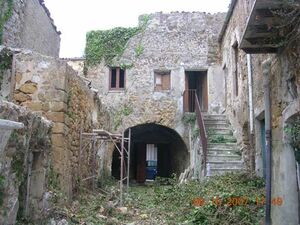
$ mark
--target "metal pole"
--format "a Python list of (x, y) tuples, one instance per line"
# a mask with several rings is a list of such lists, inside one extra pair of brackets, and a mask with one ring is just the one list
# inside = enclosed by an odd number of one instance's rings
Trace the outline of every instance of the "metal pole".
[(124, 169), (124, 130), (122, 133), (121, 149), (121, 164), (120, 179), (120, 206), (123, 206), (123, 184), (124, 172), (123, 167)]
[(94, 192), (95, 186), (95, 169), (96, 165), (95, 160), (96, 156), (95, 151), (95, 147), (96, 141), (95, 137), (93, 137), (92, 144), (92, 161), (93, 159), (92, 164), (92, 177), (93, 175), (92, 184), (92, 188)]
[(263, 63), (264, 88), (264, 92), (265, 112), (265, 124), (266, 138), (265, 142), (266, 150), (266, 217), (265, 221), (266, 225), (270, 225), (271, 223), (271, 168), (272, 164), (271, 162), (272, 158), (271, 151), (272, 151), (271, 146), (271, 140), (272, 142), (271, 135), (271, 110), (270, 89), (270, 76), (271, 62), (272, 61), (268, 60)]
[(130, 170), (130, 157), (131, 141), (131, 128), (129, 128), (128, 139), (128, 146), (127, 155), (128, 153), (127, 158), (127, 193), (129, 189)]
[(254, 116), (253, 97), (253, 80), (252, 65), (252, 61), (251, 54), (247, 54), (247, 59), (248, 77), (248, 93), (249, 105), (248, 103), (249, 109), (249, 113), (250, 131), (249, 139), (250, 143), (250, 149), (251, 147), (250, 154), (251, 170), (252, 172), (255, 171), (255, 153), (254, 148), (255, 150), (254, 139)]

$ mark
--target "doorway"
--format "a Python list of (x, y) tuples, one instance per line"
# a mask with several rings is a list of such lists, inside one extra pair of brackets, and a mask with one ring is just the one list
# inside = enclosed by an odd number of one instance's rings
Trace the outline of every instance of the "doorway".
[(184, 111), (187, 112), (193, 112), (195, 111), (195, 107), (196, 95), (198, 98), (201, 110), (202, 111), (207, 112), (208, 108), (208, 94), (207, 75), (207, 71), (186, 71), (185, 76), (185, 82), (184, 103)]
[[(185, 143), (179, 134), (173, 129), (160, 125), (152, 123), (144, 124), (131, 127), (131, 134), (130, 167), (130, 180), (141, 184), (148, 180), (153, 180), (157, 177), (172, 177), (172, 173), (178, 176), (185, 170), (189, 162), (189, 153)], [(120, 159), (117, 149), (114, 150), (112, 162), (112, 176), (119, 180), (120, 177)], [(125, 160), (125, 166), (127, 169), (127, 160)], [(125, 131), (125, 136), (127, 135)]]

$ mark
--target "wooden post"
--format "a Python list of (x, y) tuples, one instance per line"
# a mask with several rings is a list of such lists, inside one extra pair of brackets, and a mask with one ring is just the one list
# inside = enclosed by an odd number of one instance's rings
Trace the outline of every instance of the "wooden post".
[(129, 189), (130, 170), (130, 157), (131, 141), (131, 128), (129, 128), (128, 139), (128, 144), (127, 155), (128, 153), (127, 158), (127, 193)]

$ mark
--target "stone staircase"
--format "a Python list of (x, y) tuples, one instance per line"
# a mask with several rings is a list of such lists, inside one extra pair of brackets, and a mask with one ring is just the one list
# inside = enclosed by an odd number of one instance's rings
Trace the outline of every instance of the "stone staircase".
[(232, 128), (230, 124), (225, 115), (205, 114), (203, 116), (205, 126), (208, 136), (208, 144), (207, 167), (207, 176), (219, 175), (228, 172), (237, 172), (243, 170), (243, 163), (241, 154), (238, 147), (237, 142), (233, 134)]

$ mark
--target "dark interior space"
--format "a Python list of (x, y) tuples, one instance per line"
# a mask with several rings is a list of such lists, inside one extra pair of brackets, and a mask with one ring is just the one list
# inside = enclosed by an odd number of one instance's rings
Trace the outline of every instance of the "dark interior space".
[[(130, 180), (139, 183), (144, 183), (148, 179), (155, 179), (152, 174), (152, 170), (156, 170), (155, 176), (164, 177), (170, 177), (174, 173), (179, 176), (187, 167), (189, 160), (188, 150), (183, 140), (175, 130), (159, 125), (151, 123), (152, 124), (145, 124), (136, 126), (131, 128), (132, 137), (131, 138), (130, 170)], [(120, 155), (117, 149), (115, 149), (113, 154), (112, 167), (112, 176), (119, 180), (120, 177)], [(147, 157), (151, 157), (149, 153), (149, 147), (154, 147), (155, 157), (153, 160), (148, 160)], [(127, 138), (128, 129), (125, 135)], [(127, 156), (125, 162), (127, 165)]]
[(195, 103), (195, 99), (194, 94), (196, 94), (199, 100), (199, 101), (202, 111), (207, 111), (208, 107), (208, 98), (207, 77), (207, 71), (186, 71), (186, 90), (188, 91), (187, 102), (188, 106), (188, 111), (190, 112), (194, 112)]

